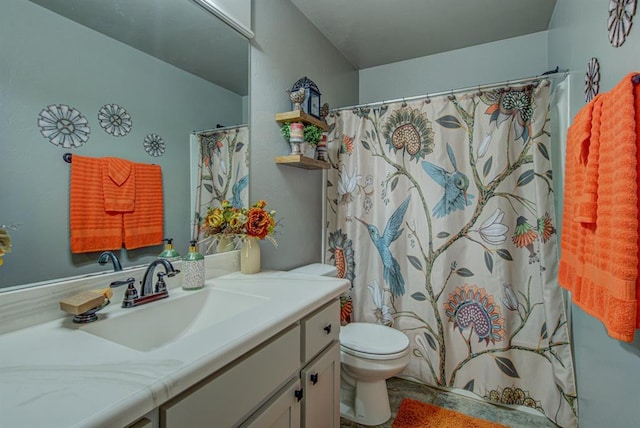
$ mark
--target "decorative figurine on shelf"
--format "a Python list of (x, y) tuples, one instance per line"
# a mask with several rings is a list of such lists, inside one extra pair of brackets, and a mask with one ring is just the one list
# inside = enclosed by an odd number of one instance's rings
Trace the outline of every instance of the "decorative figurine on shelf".
[(304, 76), (295, 83), (291, 89), (292, 93), (301, 89), (302, 87), (305, 91), (305, 95), (306, 101), (302, 103), (301, 107), (302, 111), (320, 119), (321, 95), (318, 88), (315, 83), (305, 76)]
[(316, 159), (322, 161), (327, 161), (327, 150), (328, 152), (327, 143), (327, 137), (326, 133), (323, 133), (322, 137), (318, 143), (316, 149)]
[(302, 108), (302, 104), (304, 101), (306, 97), (306, 92), (304, 88), (301, 88), (295, 91), (288, 90), (285, 92), (289, 93), (289, 95), (293, 108), (294, 111), (301, 110)]
[(327, 103), (325, 103), (321, 106), (320, 111), (320, 119), (324, 121), (326, 121), (326, 117), (328, 116), (330, 109), (329, 104)]
[(291, 155), (302, 154), (301, 146), (304, 141), (304, 124), (299, 122), (295, 122), (290, 124), (290, 133), (289, 140), (291, 148)]

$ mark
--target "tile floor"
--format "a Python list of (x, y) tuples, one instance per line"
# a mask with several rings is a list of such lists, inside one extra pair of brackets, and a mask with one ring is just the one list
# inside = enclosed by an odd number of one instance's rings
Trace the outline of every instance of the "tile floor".
[[(398, 378), (392, 378), (387, 381), (387, 385), (389, 393), (392, 416), (388, 422), (378, 426), (378, 428), (390, 428), (403, 398), (409, 398), (429, 403), (470, 415), (476, 417), (501, 423), (506, 426), (515, 428), (544, 427), (552, 428), (557, 426), (545, 417), (512, 409), (494, 405), (488, 403), (430, 387), (411, 381)], [(359, 428), (363, 426), (341, 418), (341, 428)]]

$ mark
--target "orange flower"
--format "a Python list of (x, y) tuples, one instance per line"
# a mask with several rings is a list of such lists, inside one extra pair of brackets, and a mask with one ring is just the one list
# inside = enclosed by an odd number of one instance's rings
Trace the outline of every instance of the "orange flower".
[(254, 207), (249, 210), (247, 223), (246, 226), (247, 235), (263, 239), (270, 233), (275, 225), (274, 221), (270, 214), (263, 209), (258, 207)]

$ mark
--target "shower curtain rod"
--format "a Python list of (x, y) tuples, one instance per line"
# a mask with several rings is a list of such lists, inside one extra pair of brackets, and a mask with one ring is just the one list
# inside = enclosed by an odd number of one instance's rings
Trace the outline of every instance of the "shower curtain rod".
[(429, 98), (444, 95), (452, 95), (456, 93), (465, 92), (473, 90), (479, 90), (524, 83), (536, 81), (544, 79), (552, 79), (562, 77), (564, 78), (570, 74), (570, 70), (563, 70), (565, 71), (553, 72), (547, 74), (543, 74), (535, 76), (513, 80), (508, 80), (494, 83), (484, 84), (461, 88), (421, 95), (381, 101), (361, 104), (331, 109), (330, 112), (334, 112), (358, 108), (366, 107), (381, 106), (387, 104), (404, 101), (403, 102)]
[(248, 126), (248, 124), (239, 124), (237, 125), (233, 125), (221, 127), (210, 129), (196, 130), (192, 131), (192, 134), (200, 135), (209, 133), (213, 133), (223, 131), (229, 130), (246, 126)]

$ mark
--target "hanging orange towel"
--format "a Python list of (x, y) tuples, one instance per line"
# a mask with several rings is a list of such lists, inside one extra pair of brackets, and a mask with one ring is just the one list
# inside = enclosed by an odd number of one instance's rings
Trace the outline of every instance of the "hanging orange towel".
[[(635, 329), (640, 327), (637, 302), (639, 251), (639, 220), (640, 189), (638, 185), (639, 151), (640, 87), (632, 82), (633, 73), (627, 76), (609, 92), (595, 99), (578, 114), (568, 133), (561, 259), (559, 269), (559, 280), (561, 285), (571, 291), (574, 302), (588, 313), (602, 321), (611, 337), (626, 342), (633, 341)], [(588, 122), (590, 126), (588, 141), (584, 139)]]
[(122, 248), (122, 213), (105, 213), (102, 178), (102, 159), (74, 155), (71, 166), (70, 181), (70, 241), (72, 253), (79, 253), (108, 250), (116, 250)]
[(162, 174), (160, 166), (146, 164), (134, 163), (135, 179), (135, 211), (128, 213), (124, 213), (124, 240), (126, 249), (131, 249), (162, 244), (163, 234), (163, 223), (164, 219), (163, 202)]
[(130, 212), (134, 211), (135, 205), (135, 192), (136, 188), (135, 175), (133, 168), (134, 163), (124, 159), (108, 157), (102, 159), (102, 178), (104, 202), (104, 209), (108, 212)]

